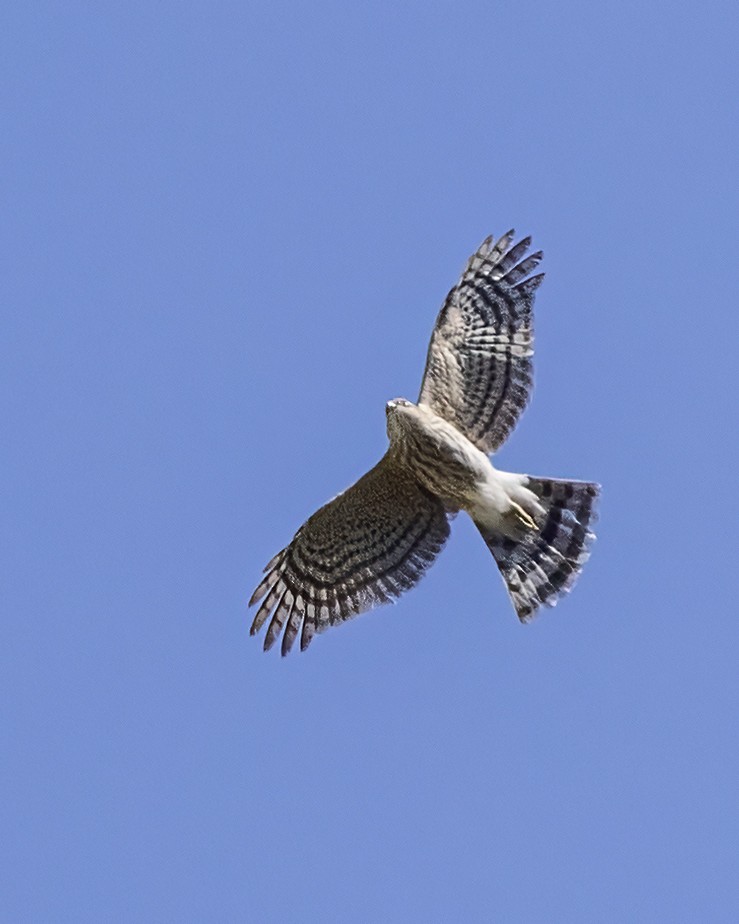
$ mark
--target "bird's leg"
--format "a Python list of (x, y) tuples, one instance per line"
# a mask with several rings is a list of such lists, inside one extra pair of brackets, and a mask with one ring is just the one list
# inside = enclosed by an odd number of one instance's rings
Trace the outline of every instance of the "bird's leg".
[(528, 512), (521, 506), (515, 502), (511, 500), (510, 507), (503, 516), (504, 528), (507, 535), (514, 539), (522, 539), (527, 533), (538, 529), (536, 522)]

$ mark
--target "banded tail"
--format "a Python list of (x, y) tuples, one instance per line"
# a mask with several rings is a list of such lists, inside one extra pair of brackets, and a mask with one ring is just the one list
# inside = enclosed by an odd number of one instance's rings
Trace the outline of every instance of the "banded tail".
[(541, 605), (555, 606), (559, 597), (571, 589), (589, 555), (589, 545), (595, 537), (589, 528), (596, 518), (595, 512), (600, 486), (593, 483), (530, 477), (526, 486), (535, 493), (545, 512), (538, 531), (532, 531), (521, 540), (515, 540), (476, 524), (500, 570), (519, 619), (523, 622), (531, 620)]

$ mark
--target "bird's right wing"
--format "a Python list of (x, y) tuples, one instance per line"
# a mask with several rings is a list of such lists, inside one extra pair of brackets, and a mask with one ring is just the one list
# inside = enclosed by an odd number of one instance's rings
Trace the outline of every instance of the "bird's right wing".
[(266, 575), (250, 599), (250, 605), (262, 600), (251, 628), (251, 635), (257, 632), (272, 614), (264, 644), (265, 650), (272, 647), (283, 628), (282, 653), (287, 654), (301, 631), (301, 651), (306, 648), (315, 634), (380, 604), (388, 602), (416, 584), (441, 550), (450, 533), (447, 514), (440, 500), (424, 490), (402, 465), (398, 465), (387, 453), (380, 462), (351, 487), (321, 508), (304, 523), (288, 546), (274, 557), (265, 569)]
[(495, 243), (490, 236), (471, 257), (459, 281), (449, 294), (438, 317), (431, 341), (419, 401), (453, 424), (481, 450), (489, 453), (495, 451), (509, 435), (528, 401), (532, 380), (533, 329), (532, 310), (534, 293), (544, 274), (529, 276), (543, 258), (541, 252), (526, 256), (531, 241), (529, 237), (510, 247), (514, 232), (510, 231)]

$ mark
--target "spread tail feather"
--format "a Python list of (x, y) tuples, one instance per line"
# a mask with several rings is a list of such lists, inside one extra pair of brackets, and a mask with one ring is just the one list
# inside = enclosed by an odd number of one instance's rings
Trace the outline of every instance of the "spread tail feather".
[(529, 621), (541, 605), (555, 606), (559, 597), (571, 589), (589, 555), (589, 545), (595, 537), (589, 528), (596, 520), (595, 512), (600, 486), (594, 483), (529, 477), (526, 487), (533, 491), (545, 512), (543, 517), (538, 518), (537, 528), (518, 540), (509, 538), (499, 532), (488, 529), (476, 523), (500, 570), (519, 619), (524, 622)]

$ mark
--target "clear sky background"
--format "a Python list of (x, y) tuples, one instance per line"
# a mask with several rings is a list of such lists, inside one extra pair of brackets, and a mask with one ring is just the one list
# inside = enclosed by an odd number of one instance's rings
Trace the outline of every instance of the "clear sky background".
[[(739, 802), (737, 532), (737, 15), (735, 3), (564, 3), (9, 3), (0, 14), (2, 247), (0, 693), (2, 704), (0, 919), (10, 922), (272, 922), (545, 921), (734, 922), (739, 919)], [(443, 298), (479, 240), (513, 225), (545, 250), (546, 283), (538, 292), (536, 386), (533, 402), (496, 464), (512, 470), (597, 480), (604, 485), (598, 541), (575, 593), (529, 626), (518, 625), (489, 552), (464, 516), (428, 578), (399, 602), (316, 639), (309, 652), (282, 659), (248, 636), (247, 600), (265, 564), (312, 511), (368, 469), (386, 449), (384, 401), (417, 395), (429, 334)]]

